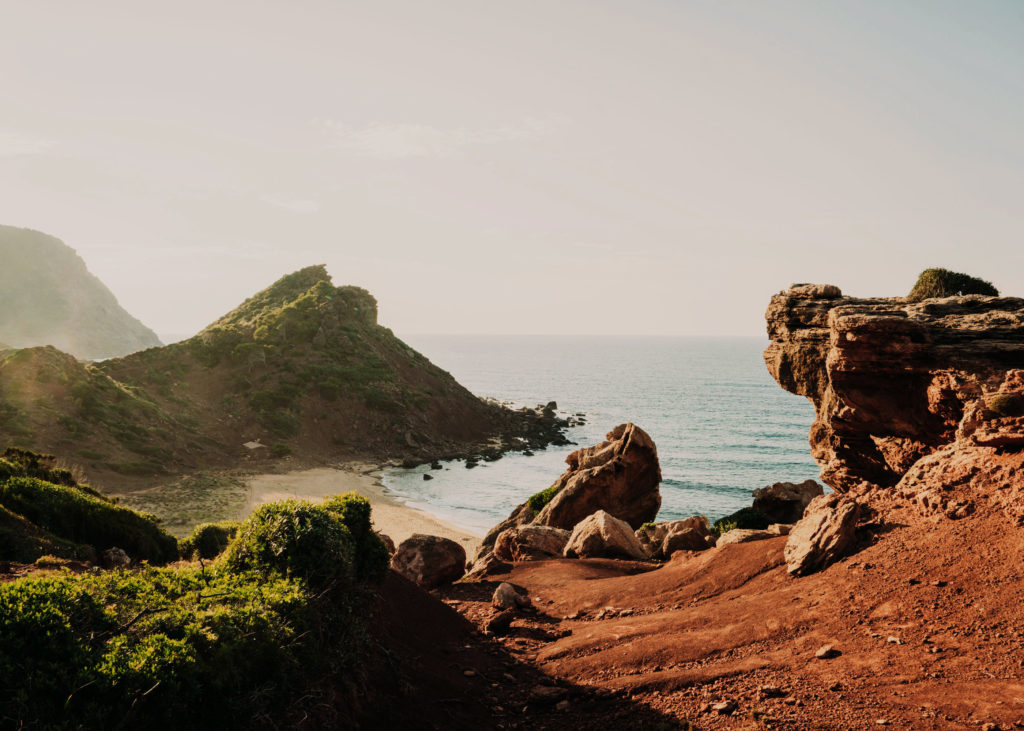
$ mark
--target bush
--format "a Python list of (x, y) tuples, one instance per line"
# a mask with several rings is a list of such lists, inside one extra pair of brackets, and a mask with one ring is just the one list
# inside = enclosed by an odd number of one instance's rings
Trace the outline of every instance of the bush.
[(50, 483), (34, 477), (11, 477), (0, 483), (0, 505), (21, 516), (39, 528), (66, 541), (93, 546), (99, 552), (115, 546), (122, 548), (134, 559), (163, 563), (177, 559), (177, 541), (159, 527), (155, 518), (114, 504), (104, 499), (72, 487)]
[(917, 302), (927, 299), (972, 294), (998, 296), (999, 292), (990, 282), (961, 273), (955, 272), (941, 268), (932, 268), (922, 271), (916, 283), (905, 299), (909, 302)]
[(764, 530), (773, 522), (765, 515), (751, 507), (747, 507), (713, 522), (712, 531), (715, 535), (720, 535), (732, 529), (749, 529)]
[(245, 522), (236, 537), (222, 557), (229, 570), (240, 572), (252, 571), (263, 576), (278, 575), (301, 580), (318, 587), (334, 584), (344, 585), (350, 583), (354, 575), (355, 541), (347, 526), (324, 506), (298, 500), (287, 500), (260, 506)]
[(987, 399), (987, 407), (1001, 417), (1007, 417), (1024, 416), (1024, 395), (1017, 393), (1010, 393), (1008, 394), (997, 394)]
[(292, 451), (290, 447), (284, 443), (278, 442), (273, 445), (270, 449), (270, 456), (273, 458), (281, 458), (286, 457), (292, 454)]
[(222, 553), (240, 529), (241, 523), (234, 521), (224, 521), (216, 523), (206, 523), (197, 525), (189, 537), (178, 541), (178, 549), (180, 557), (190, 561), (196, 555), (203, 559), (213, 559)]
[[(0, 702), (4, 723), (24, 728), (149, 728), (156, 729), (284, 727), (313, 709), (324, 710), (324, 697), (355, 697), (365, 655), (370, 647), (365, 619), (370, 581), (354, 581), (352, 577), (383, 578), (387, 565), (386, 553), (372, 532), (369, 502), (350, 492), (318, 505), (294, 500), (262, 506), (244, 524), (220, 561), (212, 567), (148, 568), (138, 571), (26, 579), (0, 584)], [(344, 703), (332, 705), (336, 727), (346, 727), (353, 709)]]
[(554, 497), (560, 491), (556, 484), (535, 494), (529, 498), (527, 502), (529, 506), (535, 513), (541, 511)]
[(354, 492), (350, 492), (328, 498), (323, 505), (329, 512), (341, 519), (353, 538), (355, 549), (355, 566), (357, 578), (361, 580), (380, 581), (387, 574), (390, 558), (387, 548), (373, 529), (371, 518), (371, 507), (368, 501)]

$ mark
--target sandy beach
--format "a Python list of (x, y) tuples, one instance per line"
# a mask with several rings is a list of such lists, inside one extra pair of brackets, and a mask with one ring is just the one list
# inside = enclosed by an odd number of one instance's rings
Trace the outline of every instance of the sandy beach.
[(371, 501), (374, 527), (388, 536), (397, 544), (415, 533), (422, 533), (450, 538), (464, 546), (468, 555), (474, 554), (482, 537), (442, 521), (423, 511), (409, 506), (390, 494), (381, 483), (379, 467), (371, 464), (352, 464), (336, 468), (323, 467), (280, 474), (264, 474), (244, 478), (248, 485), (248, 494), (245, 503), (236, 518), (241, 519), (247, 516), (258, 506), (273, 501), (294, 498), (316, 501), (331, 495), (353, 491)]

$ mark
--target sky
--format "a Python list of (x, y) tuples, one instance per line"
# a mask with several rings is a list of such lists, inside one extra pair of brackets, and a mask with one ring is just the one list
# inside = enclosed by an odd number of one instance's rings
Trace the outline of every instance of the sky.
[(541, 1), (303, 0), (279, 1), (0, 0), (0, 223), (38, 229), (63, 239), (114, 292), (124, 307), (160, 334), (192, 334), (287, 272), (325, 263), (337, 284), (363, 285), (379, 299), (381, 321), (398, 333), (759, 335), (769, 297), (793, 282), (828, 282), (855, 296), (905, 295), (922, 269), (937, 265), (983, 277), (1008, 294), (1024, 295), (1024, 5), (1016, 0), (747, 0)]

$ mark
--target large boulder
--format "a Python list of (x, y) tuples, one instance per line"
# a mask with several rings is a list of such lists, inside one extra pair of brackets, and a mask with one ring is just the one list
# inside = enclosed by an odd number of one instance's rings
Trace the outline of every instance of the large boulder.
[(400, 543), (391, 560), (391, 567), (397, 572), (422, 587), (431, 588), (454, 581), (463, 576), (467, 553), (461, 545), (449, 539), (423, 534), (415, 534)]
[(572, 452), (566, 459), (569, 469), (548, 489), (555, 494), (538, 514), (535, 523), (571, 530), (583, 519), (600, 510), (628, 523), (634, 529), (655, 518), (661, 505), (660, 491), (661, 473), (656, 446), (648, 434), (631, 422), (618, 426), (607, 434), (607, 441)]
[(566, 557), (594, 557), (621, 558), (643, 560), (648, 557), (629, 524), (602, 510), (598, 510), (578, 523), (575, 527), (563, 552)]
[(764, 515), (774, 523), (790, 524), (800, 520), (808, 504), (816, 497), (823, 494), (823, 487), (814, 480), (807, 480), (800, 483), (780, 482), (753, 491), (753, 509)]
[(825, 568), (843, 556), (854, 544), (857, 523), (862, 511), (862, 505), (851, 497), (833, 493), (815, 498), (808, 507), (803, 518), (794, 526), (789, 535), (784, 554), (789, 573), (793, 575), (806, 575)]
[(521, 561), (550, 558), (561, 556), (570, 535), (569, 531), (549, 526), (534, 524), (529, 524), (504, 530), (496, 539), (494, 553), (499, 559), (506, 561)]

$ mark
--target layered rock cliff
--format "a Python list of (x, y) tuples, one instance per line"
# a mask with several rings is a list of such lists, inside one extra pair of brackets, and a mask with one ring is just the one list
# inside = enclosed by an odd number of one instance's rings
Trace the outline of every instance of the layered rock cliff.
[[(822, 479), (839, 492), (890, 486), (923, 503), (959, 517), (970, 497), (947, 495), (927, 498), (929, 490), (955, 492), (952, 487), (980, 481), (995, 487), (1001, 470), (1012, 469), (1024, 444), (1024, 362), (1024, 299), (970, 295), (908, 303), (901, 298), (865, 299), (846, 297), (832, 285), (797, 285), (773, 297), (766, 314), (770, 344), (764, 355), (769, 370), (783, 388), (812, 400), (817, 414), (810, 433), (811, 452), (822, 468)], [(924, 471), (935, 477), (926, 490)]]

